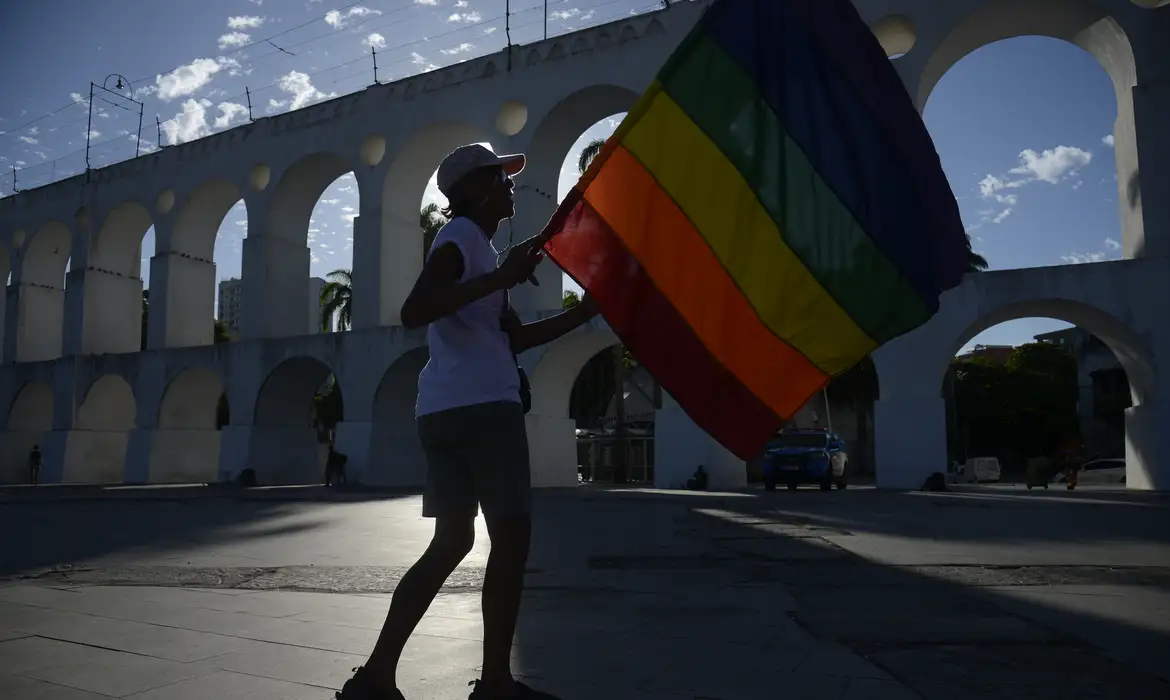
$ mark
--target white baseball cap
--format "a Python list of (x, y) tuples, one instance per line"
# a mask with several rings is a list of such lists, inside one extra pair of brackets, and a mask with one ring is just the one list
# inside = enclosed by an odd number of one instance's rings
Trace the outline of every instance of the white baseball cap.
[(470, 144), (458, 147), (443, 159), (437, 171), (437, 187), (444, 196), (450, 199), (451, 191), (464, 176), (477, 169), (495, 166), (502, 167), (509, 176), (515, 176), (523, 170), (526, 160), (523, 154), (498, 155), (488, 148), (479, 144)]

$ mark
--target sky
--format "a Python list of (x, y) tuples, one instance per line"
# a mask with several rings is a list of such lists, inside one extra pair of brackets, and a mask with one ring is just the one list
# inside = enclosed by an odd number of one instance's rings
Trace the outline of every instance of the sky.
[[(504, 0), (370, 0), (349, 5), (340, 0), (210, 0), (160, 5), (156, 0), (111, 0), (101, 3), (44, 0), (6, 5), (0, 40), (10, 57), (28, 57), (0, 75), (0, 197), (12, 194), (14, 166), (17, 188), (28, 189), (84, 171), (87, 127), (92, 168), (121, 161), (164, 144), (185, 142), (247, 122), (249, 92), (253, 117), (267, 116), (363, 89), (374, 81), (370, 49), (377, 49), (380, 80), (392, 80), (493, 52), (504, 46)], [(1048, 38), (1026, 37), (994, 43), (967, 56), (942, 77), (923, 113), (975, 247), (995, 269), (1090, 263), (1120, 258), (1118, 195), (1111, 135), (1117, 109), (1112, 84), (1094, 58), (1075, 46)], [(359, 205), (351, 174), (327, 187), (314, 210), (308, 236), (313, 276), (352, 266), (352, 222)], [(654, 0), (548, 0), (547, 26), (550, 37), (656, 8)], [(226, 216), (217, 238), (215, 256), (218, 278), (239, 277), (246, 216), (242, 202)], [(1067, 324), (1049, 319), (1023, 319), (991, 328), (967, 344), (1019, 344)], [(545, 28), (544, 0), (512, 0), (511, 38), (518, 45), (541, 39)], [(613, 115), (589, 129), (567, 153), (560, 186), (562, 196), (575, 183), (577, 153), (588, 140), (609, 136), (623, 115)], [(147, 285), (154, 232), (143, 243), (143, 275)], [(97, 91), (89, 124), (89, 81), (110, 89)], [(120, 96), (132, 96), (144, 104), (141, 137), (138, 141), (138, 106)], [(431, 183), (419, 204), (442, 199)], [(116, 75), (130, 82), (119, 89)]]

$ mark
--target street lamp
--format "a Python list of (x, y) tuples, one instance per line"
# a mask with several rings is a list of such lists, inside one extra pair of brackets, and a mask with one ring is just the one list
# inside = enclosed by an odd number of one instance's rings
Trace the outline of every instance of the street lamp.
[[(133, 98), (132, 82), (121, 74), (111, 73), (104, 80), (101, 85), (90, 82), (86, 139), (86, 175), (88, 180), (90, 169), (90, 148), (91, 142), (93, 105), (95, 90), (100, 90), (137, 105), (139, 109), (138, 131), (136, 139), (135, 159), (140, 155), (141, 132), (144, 107), (143, 103)], [(108, 85), (111, 79), (116, 77), (116, 82), (112, 89)], [(126, 107), (110, 102), (115, 106), (132, 111)]]

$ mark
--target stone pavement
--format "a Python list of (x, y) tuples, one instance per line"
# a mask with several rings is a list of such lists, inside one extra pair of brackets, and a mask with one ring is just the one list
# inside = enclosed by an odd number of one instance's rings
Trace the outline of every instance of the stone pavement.
[[(700, 700), (964, 698), (1170, 698), (1170, 504), (1163, 498), (1125, 493), (1032, 494), (1002, 489), (970, 489), (948, 495), (895, 494), (872, 491), (724, 494), (691, 494), (585, 488), (538, 494), (529, 585), (516, 638), (515, 669), (533, 684), (571, 700)], [(371, 648), (397, 579), (426, 543), (430, 524), (418, 517), (417, 496), (304, 492), (255, 500), (182, 496), (144, 489), (137, 498), (59, 500), (6, 495), (0, 526), (6, 534), (0, 570), (0, 698), (58, 700), (109, 698), (329, 698)], [(476, 548), (450, 581), (407, 649), (399, 676), (408, 698), (464, 698), (479, 663), (481, 629), (478, 598), (488, 544), (481, 519)]]

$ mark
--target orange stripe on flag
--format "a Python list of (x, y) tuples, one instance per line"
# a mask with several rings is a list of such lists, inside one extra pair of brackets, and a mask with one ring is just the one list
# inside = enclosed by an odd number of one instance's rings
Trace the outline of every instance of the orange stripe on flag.
[(796, 412), (806, 400), (826, 383), (829, 377), (786, 342), (772, 333), (762, 322), (699, 233), (672, 199), (660, 188), (651, 174), (622, 146), (616, 147), (585, 190), (584, 198), (620, 238), (663, 296), (670, 301), (710, 353), (769, 408), (785, 418)]

